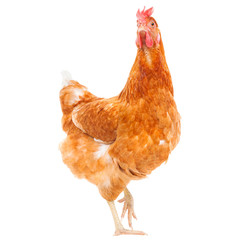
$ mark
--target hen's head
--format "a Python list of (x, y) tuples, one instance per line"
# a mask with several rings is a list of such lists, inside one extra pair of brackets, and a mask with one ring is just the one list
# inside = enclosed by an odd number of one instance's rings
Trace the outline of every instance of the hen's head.
[(160, 32), (158, 28), (158, 25), (154, 18), (152, 17), (151, 16), (153, 12), (153, 7), (149, 9), (145, 10), (145, 6), (144, 8), (141, 12), (139, 9), (136, 15), (137, 17), (137, 28), (138, 26), (137, 35), (136, 44), (138, 48), (142, 48), (145, 46), (149, 48), (155, 47), (155, 46), (159, 45), (161, 39), (160, 34)]

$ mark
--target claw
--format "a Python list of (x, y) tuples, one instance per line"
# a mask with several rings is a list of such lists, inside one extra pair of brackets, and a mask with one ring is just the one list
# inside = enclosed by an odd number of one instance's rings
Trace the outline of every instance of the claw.
[(132, 214), (130, 210), (128, 213), (128, 220), (129, 226), (133, 231), (132, 220)]
[(121, 203), (125, 201), (125, 198), (123, 198), (117, 201), (120, 203)]
[(123, 219), (124, 218), (127, 211), (127, 209), (129, 213), (128, 205), (127, 207), (126, 201), (124, 204), (122, 213), (121, 218)]
[(120, 218), (119, 220), (118, 214), (115, 207), (114, 201), (107, 201), (107, 202), (109, 205), (114, 221), (116, 230), (114, 235), (116, 236), (121, 235), (147, 235), (147, 234), (141, 231), (133, 230), (132, 225), (132, 218), (133, 216), (136, 220), (137, 218), (133, 209), (133, 199), (131, 195), (127, 189), (125, 189), (124, 193), (125, 195), (123, 199), (118, 200), (118, 202), (122, 203), (123, 201), (124, 203), (122, 215), (124, 217), (126, 213), (127, 210), (128, 212), (128, 222), (131, 229), (132, 230), (125, 229), (121, 223)]
[(132, 217), (136, 219), (137, 220), (136, 214), (134, 212), (134, 203), (133, 198), (130, 192), (126, 189), (124, 191), (124, 197), (117, 202), (121, 203), (124, 202), (123, 209), (121, 216), (122, 220), (123, 219), (127, 211), (128, 213), (128, 223), (130, 228), (133, 229), (132, 222)]
[(114, 236), (125, 235), (148, 235), (142, 231), (131, 230), (123, 229), (119, 229), (115, 232)]

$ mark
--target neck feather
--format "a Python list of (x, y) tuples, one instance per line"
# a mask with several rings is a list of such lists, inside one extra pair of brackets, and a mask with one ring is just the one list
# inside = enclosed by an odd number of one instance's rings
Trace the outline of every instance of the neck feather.
[(161, 40), (159, 47), (153, 48), (146, 48), (138, 49), (136, 58), (132, 68), (127, 82), (124, 88), (120, 94), (119, 98), (128, 102), (137, 100), (141, 98), (146, 98), (146, 96), (149, 96), (149, 91), (156, 92), (156, 89), (168, 89), (173, 96), (173, 88), (172, 84), (171, 77), (165, 58), (163, 45)]

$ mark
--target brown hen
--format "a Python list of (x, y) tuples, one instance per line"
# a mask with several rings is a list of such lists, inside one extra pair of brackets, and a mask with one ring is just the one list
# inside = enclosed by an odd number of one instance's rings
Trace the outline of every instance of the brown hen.
[(178, 143), (180, 135), (180, 117), (174, 99), (174, 95), (171, 77), (166, 61), (160, 32), (157, 22), (152, 18), (153, 8), (141, 11), (139, 9), (136, 15), (138, 27), (136, 44), (138, 49), (136, 58), (132, 68), (127, 82), (123, 90), (118, 96), (108, 99), (99, 98), (90, 93), (87, 88), (72, 80), (69, 74), (64, 74), (65, 85), (60, 92), (60, 101), (63, 114), (62, 123), (63, 129), (67, 135), (66, 139), (61, 143), (60, 148), (64, 162), (78, 178), (84, 178), (97, 186), (101, 195), (109, 204), (115, 223), (115, 235), (126, 234), (144, 234), (144, 232), (125, 229), (122, 225), (115, 209), (114, 201), (124, 190), (124, 198), (119, 202), (124, 202), (122, 218), (128, 210), (129, 225), (132, 229), (132, 217), (136, 218), (133, 208), (133, 199), (127, 188), (128, 183), (132, 180), (143, 178), (168, 159), (169, 155)]

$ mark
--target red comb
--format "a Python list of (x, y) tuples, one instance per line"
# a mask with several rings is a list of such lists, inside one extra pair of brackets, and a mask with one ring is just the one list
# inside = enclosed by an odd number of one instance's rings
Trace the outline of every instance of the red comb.
[(145, 6), (144, 8), (141, 12), (139, 9), (136, 14), (137, 17), (140, 22), (145, 22), (145, 20), (146, 18), (151, 16), (154, 10), (152, 6), (150, 9), (145, 10)]

